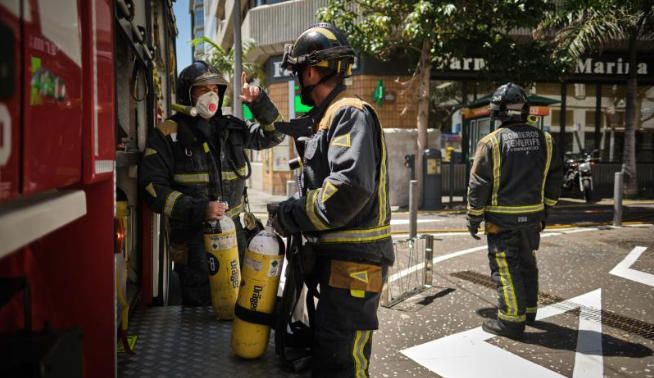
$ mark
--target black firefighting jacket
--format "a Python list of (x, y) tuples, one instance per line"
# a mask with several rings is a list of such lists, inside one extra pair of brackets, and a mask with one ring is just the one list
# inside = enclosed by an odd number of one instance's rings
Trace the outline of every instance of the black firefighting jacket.
[(229, 203), (228, 215), (234, 218), (238, 217), (243, 208), (243, 192), (247, 167), (244, 149), (264, 149), (279, 144), (285, 136), (275, 130), (273, 122), (282, 118), (263, 90), (261, 97), (256, 103), (248, 104), (258, 123), (247, 123), (234, 117), (218, 115), (208, 120), (179, 113), (171, 117), (150, 132), (139, 174), (140, 187), (145, 191), (145, 199), (155, 212), (166, 214), (170, 218), (171, 228), (171, 239), (175, 242), (185, 242), (189, 236), (201, 230), (206, 217), (208, 201), (221, 199)]
[(279, 220), (283, 228), (291, 233), (300, 232), (318, 238), (318, 243), (330, 258), (369, 262), (380, 265), (393, 264), (394, 258), (390, 229), (390, 206), (388, 200), (388, 170), (387, 153), (382, 130), (374, 109), (359, 98), (346, 94), (343, 86), (338, 86), (320, 106), (313, 109), (309, 116), (315, 120), (314, 133), (304, 144), (302, 183), (306, 192), (299, 198), (291, 198), (281, 203), (278, 214)]
[(487, 225), (491, 223), (503, 229), (507, 229), (540, 223), (543, 219), (545, 208), (553, 206), (557, 203), (560, 193), (562, 174), (562, 166), (560, 157), (555, 148), (551, 135), (527, 124), (519, 123), (505, 124), (497, 130), (484, 137), (479, 141), (470, 175), (468, 195), (468, 216), (485, 218)]

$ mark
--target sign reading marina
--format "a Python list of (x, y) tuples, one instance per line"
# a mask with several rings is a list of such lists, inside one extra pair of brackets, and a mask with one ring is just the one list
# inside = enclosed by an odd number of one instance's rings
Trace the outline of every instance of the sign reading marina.
[[(582, 57), (577, 59), (568, 77), (568, 80), (603, 80), (612, 81), (624, 79), (631, 69), (628, 59), (618, 54), (606, 54), (595, 57)], [(445, 80), (460, 79), (475, 79), (479, 77), (481, 72), (489, 68), (488, 61), (482, 58), (476, 57), (464, 57), (462, 58), (452, 58), (435, 67), (432, 72), (432, 79), (441, 79)], [(641, 54), (638, 58), (638, 62), (634, 68), (641, 79), (648, 81), (654, 68), (654, 57), (650, 55), (645, 55)]]

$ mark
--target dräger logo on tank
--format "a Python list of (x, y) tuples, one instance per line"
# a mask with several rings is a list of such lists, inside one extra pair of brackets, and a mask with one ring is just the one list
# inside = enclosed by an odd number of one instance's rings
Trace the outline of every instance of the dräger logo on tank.
[(236, 260), (232, 260), (230, 264), (231, 266), (231, 273), (230, 280), (232, 284), (233, 288), (237, 288), (239, 286), (240, 280), (238, 276), (238, 264)]
[(250, 299), (250, 309), (254, 311), (257, 309), (259, 300), (261, 299), (261, 293), (263, 289), (263, 287), (258, 285), (254, 285), (252, 295)]
[(522, 131), (518, 132), (510, 132), (506, 133), (502, 136), (504, 144), (509, 150), (513, 152), (518, 151), (535, 151), (540, 150), (540, 134), (536, 131)]

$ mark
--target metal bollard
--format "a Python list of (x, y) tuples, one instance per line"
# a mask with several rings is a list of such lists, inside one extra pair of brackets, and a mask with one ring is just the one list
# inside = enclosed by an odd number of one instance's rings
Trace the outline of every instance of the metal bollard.
[(454, 179), (454, 159), (450, 157), (449, 172), (449, 199), (450, 207), (453, 202)]
[(622, 206), (623, 192), (623, 187), (624, 173), (621, 171), (615, 173), (614, 190), (614, 209), (613, 226), (619, 227), (622, 226), (622, 218), (623, 210)]
[(417, 189), (418, 189), (416, 180), (410, 180), (409, 185), (409, 238), (415, 238), (417, 235), (417, 216), (418, 198)]
[(424, 273), (424, 280), (423, 284), (427, 286), (432, 286), (433, 278), (433, 251), (434, 239), (433, 235), (426, 234), (421, 236), (421, 238), (424, 239), (425, 245), (425, 250)]

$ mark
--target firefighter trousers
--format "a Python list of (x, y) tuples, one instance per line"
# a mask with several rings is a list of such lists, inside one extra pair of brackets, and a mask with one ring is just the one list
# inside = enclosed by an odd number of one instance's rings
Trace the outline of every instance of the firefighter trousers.
[(183, 305), (194, 306), (206, 306), (211, 305), (210, 295), (209, 274), (207, 260), (207, 254), (204, 246), (204, 242), (202, 233), (197, 233), (186, 242), (188, 249), (188, 260), (186, 265), (175, 264), (175, 270), (179, 275)]
[(488, 256), (492, 280), (497, 284), (498, 298), (498, 320), (514, 326), (524, 326), (527, 316), (534, 318), (537, 310), (538, 288), (538, 268), (535, 253), (539, 245), (541, 226), (538, 224), (513, 230), (500, 230), (496, 233), (488, 233)]
[[(371, 353), (373, 331), (378, 328), (377, 311), (381, 295), (381, 290), (388, 268), (364, 263), (356, 263), (318, 258), (316, 266), (319, 288), (319, 299), (313, 326), (314, 327), (312, 351), (312, 377), (352, 377), (361, 378), (369, 376), (368, 372)], [(365, 277), (365, 288), (351, 278), (362, 272)], [(352, 290), (358, 286), (362, 290)]]

